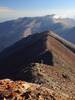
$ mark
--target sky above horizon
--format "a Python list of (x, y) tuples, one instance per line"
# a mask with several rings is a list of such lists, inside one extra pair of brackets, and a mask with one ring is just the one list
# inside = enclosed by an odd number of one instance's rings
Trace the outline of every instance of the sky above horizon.
[(29, 16), (41, 16), (45, 15), (56, 14), (56, 17), (75, 17), (75, 0), (0, 0), (0, 21), (3, 21), (16, 18), (20, 17)]

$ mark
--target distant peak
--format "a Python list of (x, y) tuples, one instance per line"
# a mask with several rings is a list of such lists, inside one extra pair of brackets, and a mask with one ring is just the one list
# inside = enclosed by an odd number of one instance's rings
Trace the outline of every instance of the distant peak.
[(50, 15), (49, 15), (44, 16), (48, 18), (52, 18), (56, 15), (54, 14), (52, 14)]

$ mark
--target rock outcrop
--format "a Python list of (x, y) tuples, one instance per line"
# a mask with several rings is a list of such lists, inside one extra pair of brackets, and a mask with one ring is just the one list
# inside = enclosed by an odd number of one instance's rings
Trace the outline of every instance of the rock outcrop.
[(70, 97), (66, 94), (58, 92), (57, 90), (56, 94), (53, 90), (45, 88), (46, 87), (43, 87), (40, 85), (29, 83), (22, 81), (14, 81), (7, 79), (3, 80), (0, 80), (0, 100), (75, 100), (75, 98), (71, 97)]

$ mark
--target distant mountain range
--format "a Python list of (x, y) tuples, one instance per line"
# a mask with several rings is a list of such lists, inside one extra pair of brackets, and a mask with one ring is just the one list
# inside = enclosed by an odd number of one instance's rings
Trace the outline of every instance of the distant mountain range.
[(75, 27), (74, 29), (75, 25), (75, 20), (70, 18), (65, 18), (61, 19), (63, 18), (57, 18), (59, 19), (54, 18), (54, 15), (46, 15), (48, 16), (36, 17), (29, 17), (21, 18), (14, 20), (1, 23), (0, 24), (0, 51), (1, 51), (5, 48), (13, 44), (17, 41), (23, 38), (28, 36), (29, 35), (37, 33), (46, 31), (51, 30), (55, 32), (57, 34), (58, 34), (67, 40), (70, 41), (75, 44), (75, 38), (74, 40), (75, 34), (74, 35)]

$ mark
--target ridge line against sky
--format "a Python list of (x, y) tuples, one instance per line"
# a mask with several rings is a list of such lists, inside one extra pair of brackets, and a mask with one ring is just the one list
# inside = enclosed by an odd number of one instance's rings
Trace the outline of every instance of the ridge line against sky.
[(7, 19), (12, 19), (20, 17), (29, 16), (41, 16), (45, 15), (56, 14), (56, 17), (73, 17), (74, 19), (75, 15), (75, 0), (0, 0), (0, 21), (9, 20)]

